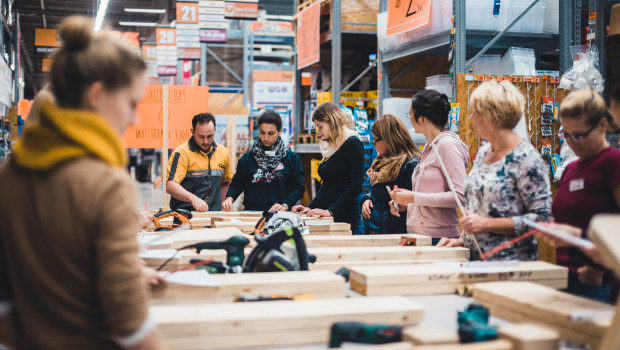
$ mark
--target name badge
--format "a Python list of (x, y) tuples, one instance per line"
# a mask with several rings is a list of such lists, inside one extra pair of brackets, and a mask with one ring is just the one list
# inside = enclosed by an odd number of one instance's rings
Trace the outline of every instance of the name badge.
[(274, 151), (265, 151), (265, 154), (268, 156), (275, 156), (276, 154), (276, 152)]
[(571, 192), (576, 191), (578, 191), (584, 189), (584, 179), (579, 179), (575, 180), (572, 180), (569, 187)]

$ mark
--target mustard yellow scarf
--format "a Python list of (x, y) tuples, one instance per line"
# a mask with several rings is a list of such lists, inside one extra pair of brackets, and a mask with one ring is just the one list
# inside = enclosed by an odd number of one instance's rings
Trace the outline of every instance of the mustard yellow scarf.
[(23, 136), (16, 143), (13, 156), (17, 164), (28, 169), (48, 170), (65, 161), (76, 158), (85, 157), (97, 158), (114, 167), (123, 167), (126, 162), (126, 154), (120, 140), (120, 136), (110, 123), (98, 114), (84, 110), (60, 109), (49, 103), (44, 103), (41, 108), (41, 113), (37, 123), (27, 124)]
[(399, 176), (402, 166), (408, 158), (405, 155), (393, 157), (384, 157), (380, 155), (376, 157), (371, 166), (367, 171), (367, 175), (372, 186), (378, 183), (388, 183), (394, 181)]

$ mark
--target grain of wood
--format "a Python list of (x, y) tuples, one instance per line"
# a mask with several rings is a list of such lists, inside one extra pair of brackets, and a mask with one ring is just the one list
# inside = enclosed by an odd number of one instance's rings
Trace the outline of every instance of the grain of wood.
[(482, 342), (463, 344), (450, 344), (432, 345), (416, 346), (412, 348), (415, 350), (513, 350), (513, 346), (511, 342), (506, 340), (493, 340), (495, 341)]
[(448, 344), (454, 344), (459, 343), (459, 337), (457, 332), (445, 329), (446, 328), (428, 327), (410, 327), (403, 330), (403, 340), (407, 341), (415, 345)]
[(512, 342), (515, 350), (557, 350), (559, 346), (560, 334), (556, 331), (547, 327), (542, 326), (531, 323), (520, 323), (518, 324), (503, 325), (498, 328), (498, 335), (500, 339), (506, 339)]

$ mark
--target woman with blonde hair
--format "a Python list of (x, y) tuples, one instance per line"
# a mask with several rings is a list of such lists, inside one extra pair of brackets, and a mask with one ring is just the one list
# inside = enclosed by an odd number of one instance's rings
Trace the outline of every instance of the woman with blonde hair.
[(56, 101), (55, 105), (48, 101), (43, 103), (36, 122), (26, 124), (22, 138), (18, 140), (12, 158), (0, 168), (0, 190), (3, 200), (0, 205), (0, 326), (4, 330), (15, 330), (8, 335), (16, 349), (162, 349), (163, 345), (149, 309), (146, 282), (138, 256), (136, 233), (141, 229), (132, 181), (124, 170), (126, 155), (120, 138), (128, 125), (135, 123), (137, 106), (144, 94), (146, 63), (121, 39), (105, 34), (94, 35), (92, 21), (84, 17), (69, 17), (62, 22), (58, 31), (64, 43), (55, 55), (50, 74), (50, 89)]
[(317, 107), (312, 118), (316, 125), (317, 133), (322, 139), (319, 145), (323, 159), (317, 171), (323, 182), (316, 196), (307, 207), (300, 205), (293, 207), (293, 212), (311, 215), (318, 215), (323, 217), (332, 216), (336, 222), (343, 222), (350, 223), (352, 232), (356, 231), (359, 220), (359, 211), (355, 198), (361, 193), (363, 182), (363, 162), (364, 154), (363, 147), (358, 134), (354, 129), (354, 123), (337, 105), (327, 102)]
[[(527, 141), (511, 131), (517, 126), (524, 112), (525, 98), (515, 86), (506, 81), (499, 82), (492, 80), (482, 84), (471, 94), (469, 106), (473, 109), (472, 119), (475, 132), (480, 138), (489, 141), (480, 147), (472, 168), (464, 182), (465, 190), (465, 206), (466, 212), (460, 220), (462, 231), (475, 236), (483, 253), (527, 232), (531, 229), (524, 220), (539, 221), (547, 221), (551, 219), (551, 195), (548, 169), (539, 152)], [(538, 260), (538, 245), (534, 237), (530, 236), (489, 257), (490, 260)], [(466, 242), (461, 238), (441, 241), (438, 246), (456, 246), (466, 244), (473, 253), (477, 253), (473, 239)]]
[(410, 190), (412, 186), (411, 179), (414, 170), (418, 162), (419, 152), (404, 123), (394, 115), (386, 114), (375, 121), (371, 128), (375, 147), (378, 155), (367, 172), (371, 185), (371, 192), (364, 196), (362, 200), (362, 215), (365, 220), (365, 234), (375, 234), (406, 233), (406, 218), (404, 211), (399, 218), (390, 214), (390, 196), (387, 188), (400, 188)]

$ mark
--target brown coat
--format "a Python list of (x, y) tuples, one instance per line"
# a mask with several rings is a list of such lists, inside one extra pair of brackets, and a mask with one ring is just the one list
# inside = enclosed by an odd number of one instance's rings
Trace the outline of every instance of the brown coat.
[(49, 171), (27, 170), (10, 161), (0, 168), (0, 300), (13, 300), (17, 315), (23, 349), (119, 349), (112, 337), (116, 335), (127, 335), (137, 330), (145, 320), (148, 310), (146, 289), (137, 255), (136, 233), (139, 227), (134, 188), (130, 179), (122, 170), (113, 168), (101, 161), (90, 158), (79, 158), (64, 162)]

